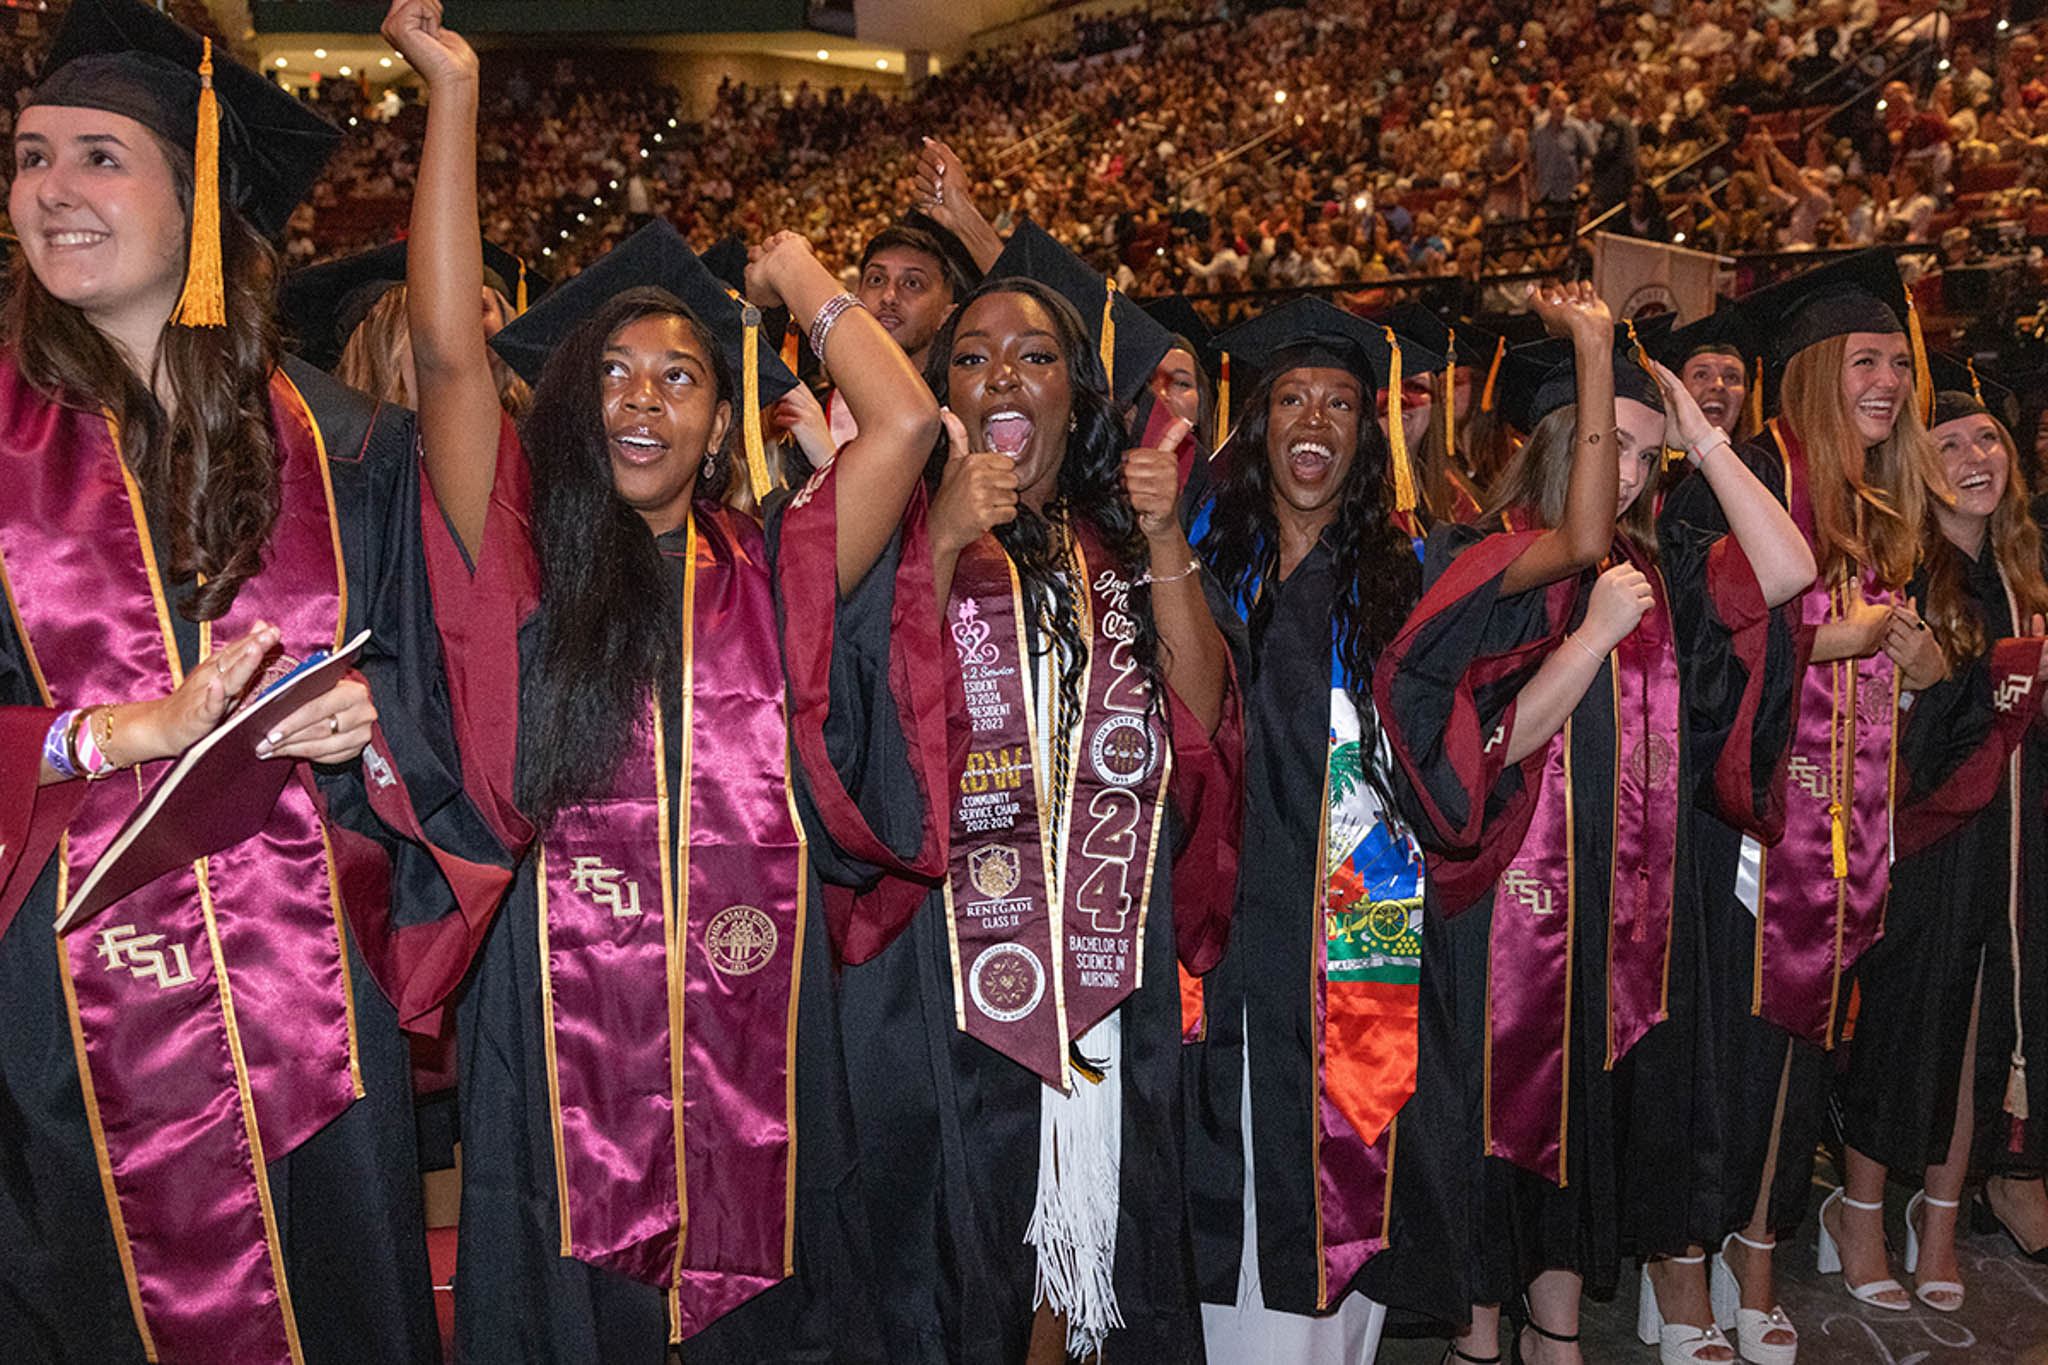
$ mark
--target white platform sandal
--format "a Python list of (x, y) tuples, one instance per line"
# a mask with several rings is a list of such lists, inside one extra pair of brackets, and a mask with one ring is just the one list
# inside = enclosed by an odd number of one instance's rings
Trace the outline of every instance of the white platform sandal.
[[(1755, 1242), (1736, 1231), (1723, 1240), (1721, 1254), (1715, 1257), (1711, 1271), (1710, 1294), (1717, 1323), (1725, 1333), (1732, 1333), (1740, 1359), (1753, 1365), (1794, 1365), (1798, 1350), (1797, 1329), (1780, 1305), (1766, 1311), (1740, 1305), (1740, 1285), (1726, 1259), (1727, 1244), (1738, 1241), (1750, 1249), (1767, 1253), (1775, 1250), (1776, 1242)], [(1792, 1341), (1771, 1343), (1764, 1338), (1770, 1332), (1790, 1333)]]
[[(1734, 1356), (1734, 1348), (1717, 1325), (1711, 1324), (1703, 1328), (1690, 1324), (1664, 1322), (1646, 1262), (1641, 1270), (1637, 1334), (1644, 1345), (1658, 1347), (1660, 1365), (1712, 1365), (1717, 1358), (1710, 1358), (1704, 1353), (1717, 1348)], [(1668, 1258), (1676, 1264), (1700, 1264), (1705, 1256)]]

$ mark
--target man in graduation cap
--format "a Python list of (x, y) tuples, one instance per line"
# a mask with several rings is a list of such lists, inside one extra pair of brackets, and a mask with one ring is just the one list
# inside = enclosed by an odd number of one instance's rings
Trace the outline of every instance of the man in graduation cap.
[[(1770, 847), (1704, 814), (1698, 850), (1720, 1003), (1726, 1237), (1716, 1269), (1718, 1315), (1745, 1353), (1796, 1350), (1797, 1333), (1776, 1302), (1772, 1249), (1800, 1224), (1809, 1196), (1813, 1154), (1828, 1111), (1829, 1050), (1837, 1043), (1845, 974), (1881, 932), (1892, 840), (1897, 703), (1943, 676), (1946, 663), (1905, 589), (1917, 556), (1934, 455), (1923, 422), (1924, 374), (1916, 322), (1890, 254), (1878, 250), (1828, 264), (1744, 298), (1740, 305), (1782, 366), (1779, 412), (1740, 454), (1792, 513), (1820, 569), (1804, 599), (1795, 665), (1802, 693), (1781, 789), (1784, 836)], [(1885, 1273), (1877, 1206), (1833, 1196), (1821, 1210), (1826, 1234), (1844, 1249), (1845, 1282), (1859, 1299), (1903, 1309), (1908, 1297)], [(1672, 491), (1663, 515), (1669, 540), (1710, 545), (1729, 525), (1719, 506), (1689, 478)]]
[[(424, 462), (440, 507), (476, 566), (443, 563), (436, 599), (462, 626), (450, 667), (497, 679), (504, 707), (477, 741), (470, 775), (503, 825), (532, 828), (501, 922), (472, 969), (461, 1007), (465, 1195), (455, 1332), (464, 1358), (551, 1361), (702, 1359), (880, 1358), (850, 1143), (830, 963), (878, 951), (856, 929), (886, 916), (846, 902), (893, 870), (918, 876), (912, 906), (943, 868), (942, 843), (922, 822), (921, 794), (946, 789), (943, 736), (919, 743), (945, 696), (889, 651), (899, 642), (928, 671), (941, 649), (924, 544), (898, 529), (938, 432), (936, 404), (901, 350), (792, 233), (756, 248), (738, 301), (664, 221), (649, 224), (495, 336), (489, 343), (535, 385), (534, 405), (518, 431), (498, 418), (478, 315), (475, 177), (476, 57), (429, 0), (396, 0), (383, 29), (433, 92), (413, 218), (407, 305), (419, 365)], [(757, 409), (793, 386), (756, 306), (784, 306), (841, 381), (863, 429), (832, 464), (757, 522), (720, 497), (736, 473), (768, 497)]]
[[(72, 7), (16, 130), (10, 209), (26, 262), (5, 323), (0, 402), (8, 417), (0, 518), (0, 788), (14, 795), (0, 815), (0, 1084), (11, 1119), (0, 1139), (1, 1357), (19, 1361), (437, 1361), (402, 1024), (430, 1029), (510, 872), (463, 788), (428, 589), (412, 422), (274, 349), (272, 241), (340, 135), (294, 99), (142, 3), (82, 0)], [(144, 779), (207, 734), (268, 665), (334, 648), (361, 630), (371, 637), (353, 677), (261, 738), (256, 758), (292, 769), (259, 833), (145, 885), (60, 939), (48, 926), (133, 810)]]

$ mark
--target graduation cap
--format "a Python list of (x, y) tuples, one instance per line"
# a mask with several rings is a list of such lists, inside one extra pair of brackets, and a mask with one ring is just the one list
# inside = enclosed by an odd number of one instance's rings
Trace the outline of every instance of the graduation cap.
[(1443, 418), (1446, 446), (1456, 448), (1455, 375), (1450, 372), (1461, 366), (1486, 371), (1479, 396), (1480, 411), (1492, 411), (1499, 367), (1503, 363), (1507, 348), (1506, 338), (1472, 323), (1448, 319), (1421, 303), (1409, 302), (1381, 315), (1381, 320), (1392, 327), (1403, 342), (1404, 359), (1411, 367), (1419, 361), (1420, 354), (1427, 351), (1438, 357), (1435, 367), (1445, 370), (1443, 389), (1446, 396)]
[(1745, 367), (1748, 416), (1752, 427), (1761, 429), (1764, 384), (1763, 356), (1767, 348), (1746, 307), (1727, 305), (1692, 323), (1672, 329), (1659, 341), (1651, 344), (1651, 356), (1681, 375), (1687, 362), (1700, 354), (1721, 354), (1735, 357)]
[(1916, 391), (1923, 418), (1931, 412), (1932, 390), (1919, 318), (1900, 276), (1892, 252), (1874, 248), (1821, 266), (1746, 296), (1740, 304), (1758, 330), (1772, 333), (1778, 359), (1782, 362), (1815, 344), (1851, 333), (1908, 334), (1915, 363)]
[(1294, 369), (1313, 366), (1348, 370), (1370, 389), (1388, 389), (1388, 432), (1397, 510), (1412, 511), (1417, 505), (1416, 483), (1409, 462), (1398, 395), (1403, 383), (1403, 351), (1392, 328), (1348, 313), (1317, 297), (1301, 297), (1226, 330), (1216, 341), (1226, 351), (1243, 355), (1269, 382)]
[(1231, 361), (1229, 352), (1218, 345), (1215, 331), (1183, 292), (1145, 301), (1142, 306), (1149, 315), (1181, 340), (1190, 345), (1198, 362), (1212, 377), (1216, 392), (1214, 428), (1219, 442), (1229, 429), (1231, 382)]
[(131, 117), (175, 145), (194, 150), (194, 206), (187, 282), (172, 319), (190, 327), (226, 325), (218, 212), (223, 198), (260, 231), (277, 236), (340, 140), (340, 130), (263, 77), (223, 55), (216, 59), (210, 42), (137, 0), (75, 0), (46, 60), (47, 75), (28, 104), (95, 109)]
[[(406, 282), (407, 244), (401, 240), (344, 258), (301, 269), (287, 276), (280, 287), (279, 307), (302, 356), (320, 368), (331, 370), (337, 365), (350, 337), (386, 292)], [(545, 291), (546, 281), (526, 268), (519, 258), (488, 241), (483, 242), (484, 283), (514, 303), (516, 311), (524, 311), (527, 296)]]
[(1927, 424), (1930, 428), (1964, 416), (1985, 413), (2002, 422), (2009, 431), (2018, 424), (2019, 408), (2017, 395), (2007, 386), (1981, 371), (1970, 356), (1960, 358), (1941, 352), (1930, 352), (1928, 356), (1931, 381), (1936, 390), (1932, 412)]
[[(743, 239), (736, 234), (729, 234), (701, 254), (700, 258), (705, 267), (730, 291), (744, 296), (746, 288), (745, 270), (749, 262), (749, 251)], [(799, 375), (805, 372), (803, 357), (809, 351), (800, 331), (793, 327), (789, 309), (779, 306), (761, 311), (761, 329), (763, 336), (779, 347), (780, 358), (790, 373)]]
[(1091, 337), (1095, 339), (1118, 407), (1131, 406), (1145, 390), (1160, 360), (1173, 346), (1172, 334), (1089, 265), (1026, 217), (1020, 220), (1004, 249), (987, 273), (989, 278), (1026, 277), (1053, 289), (1072, 303)]
[(681, 303), (714, 336), (729, 370), (742, 384), (735, 406), (740, 409), (750, 475), (757, 500), (768, 496), (769, 480), (756, 413), (794, 388), (798, 380), (776, 353), (773, 334), (762, 328), (760, 311), (738, 298), (712, 273), (669, 223), (659, 218), (627, 238), (606, 255), (560, 286), (492, 338), (491, 345), (529, 384), (536, 384), (554, 347), (616, 295), (639, 286), (661, 289)]
[[(1527, 434), (1546, 416), (1577, 401), (1577, 383), (1574, 346), (1568, 338), (1549, 337), (1511, 349), (1503, 372), (1501, 407), (1508, 420)], [(1634, 400), (1662, 412), (1662, 392), (1653, 376), (1640, 364), (1639, 356), (1657, 342), (1642, 337), (1642, 324), (1633, 333), (1625, 323), (1614, 328), (1613, 370), (1615, 398)], [(1658, 327), (1656, 341), (1664, 339)]]

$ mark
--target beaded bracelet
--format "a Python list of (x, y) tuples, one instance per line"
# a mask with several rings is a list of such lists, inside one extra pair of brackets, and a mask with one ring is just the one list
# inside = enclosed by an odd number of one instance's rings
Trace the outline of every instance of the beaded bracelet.
[(1148, 571), (1134, 580), (1133, 586), (1141, 586), (1179, 581), (1188, 577), (1200, 569), (1200, 560), (1192, 555), (1187, 566), (1177, 573), (1160, 577)]
[(812, 352), (822, 360), (824, 356), (826, 342), (840, 317), (849, 309), (861, 306), (858, 299), (850, 293), (842, 292), (830, 299), (820, 308), (809, 330), (808, 338)]
[(46, 734), (42, 755), (45, 764), (63, 778), (74, 779), (82, 775), (72, 760), (69, 739), (72, 725), (81, 712), (75, 709), (60, 713), (53, 721)]

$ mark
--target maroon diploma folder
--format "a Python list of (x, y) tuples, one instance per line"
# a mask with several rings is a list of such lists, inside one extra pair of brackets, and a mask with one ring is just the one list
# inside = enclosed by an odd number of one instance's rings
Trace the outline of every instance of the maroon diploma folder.
[(126, 895), (158, 877), (252, 837), (263, 827), (297, 764), (288, 760), (258, 758), (256, 748), (269, 731), (301, 706), (336, 686), (357, 661), (370, 633), (365, 630), (329, 656), (300, 666), (255, 696), (194, 745), (152, 785), (61, 911), (54, 927), (66, 934)]

